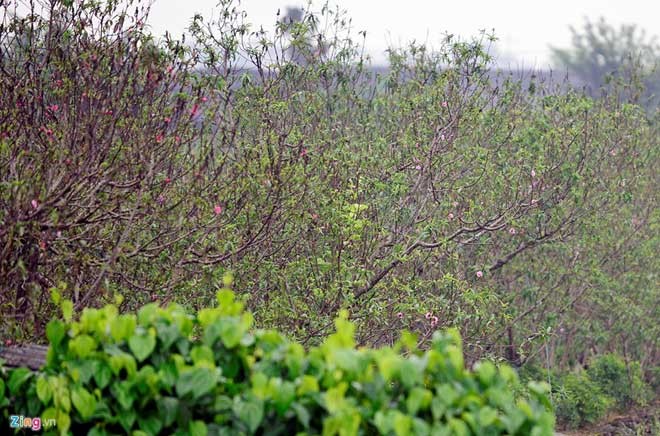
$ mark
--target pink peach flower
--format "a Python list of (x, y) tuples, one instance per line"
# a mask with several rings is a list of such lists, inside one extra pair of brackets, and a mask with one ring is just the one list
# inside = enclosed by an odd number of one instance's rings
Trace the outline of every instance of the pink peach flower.
[(35, 209), (39, 208), (38, 207), (38, 201), (35, 199), (34, 198), (31, 202), (32, 207)]
[(221, 206), (219, 205), (215, 205), (214, 207), (214, 211), (215, 215), (219, 215), (222, 211), (223, 210)]
[(398, 312), (397, 315), (397, 316), (399, 319), (403, 319), (404, 315), (402, 312)]
[(453, 213), (449, 213), (448, 215), (448, 219), (451, 220), (452, 220), (456, 217), (455, 216)]
[(480, 270), (476, 272), (476, 276), (479, 278), (482, 278), (483, 276), (483, 272)]
[(431, 318), (433, 316), (432, 313), (433, 312), (427, 312), (425, 315), (425, 317), (427, 320)]
[(509, 229), (509, 233), (512, 235), (515, 235), (516, 233), (516, 229), (512, 227)]

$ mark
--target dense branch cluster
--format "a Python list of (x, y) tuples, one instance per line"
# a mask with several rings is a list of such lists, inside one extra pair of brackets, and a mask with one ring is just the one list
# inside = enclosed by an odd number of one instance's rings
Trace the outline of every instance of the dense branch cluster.
[(360, 44), (351, 39), (347, 17), (328, 8), (280, 25), (274, 35), (250, 28), (243, 13), (230, 2), (221, 2), (217, 22), (195, 16), (187, 41), (154, 40), (144, 28), (147, 11), (129, 3), (52, 2), (43, 5), (34, 1), (27, 16), (4, 6), (0, 36), (0, 335), (15, 336), (14, 326), (40, 335), (53, 309), (46, 295), (55, 286), (80, 307), (100, 305), (119, 292), (126, 295), (123, 309), (135, 308), (150, 300), (175, 301), (198, 308), (210, 302), (224, 272), (231, 270), (261, 324), (281, 327), (305, 343), (317, 343), (340, 308), (348, 308), (358, 326), (359, 341), (375, 345), (393, 343), (401, 327), (416, 330), (423, 346), (437, 328), (457, 326), (465, 338), (467, 359), (498, 355), (520, 365), (544, 353), (558, 365), (570, 366), (592, 354), (615, 349), (644, 362), (658, 362), (657, 248), (657, 126), (615, 89), (597, 101), (547, 76), (519, 77), (494, 70), (486, 48), (489, 36), (467, 42), (448, 37), (435, 52), (417, 45), (391, 50), (388, 71), (371, 69)]

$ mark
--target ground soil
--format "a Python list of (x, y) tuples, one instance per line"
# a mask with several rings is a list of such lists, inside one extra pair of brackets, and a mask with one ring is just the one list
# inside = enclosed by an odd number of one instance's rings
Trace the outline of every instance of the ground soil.
[(656, 401), (655, 403), (647, 406), (633, 409), (622, 413), (621, 412), (611, 414), (601, 422), (578, 430), (561, 430), (556, 436), (590, 436), (594, 435), (603, 436), (626, 436), (649, 435), (660, 436), (660, 401)]

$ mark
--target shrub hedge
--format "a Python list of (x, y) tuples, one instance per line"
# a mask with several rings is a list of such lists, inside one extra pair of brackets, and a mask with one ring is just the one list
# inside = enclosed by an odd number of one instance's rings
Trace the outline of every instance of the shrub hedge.
[(52, 320), (46, 328), (50, 345), (45, 366), (36, 374), (25, 368), (0, 370), (0, 416), (7, 421), (12, 413), (41, 418), (43, 424), (56, 420), (56, 427), (44, 428), (47, 433), (100, 435), (119, 434), (149, 435), (162, 434), (217, 434), (352, 435), (363, 434), (472, 435), (551, 435), (555, 424), (547, 396), (548, 385), (530, 382), (526, 398), (516, 398), (512, 392), (521, 383), (512, 367), (481, 361), (471, 371), (464, 366), (460, 337), (456, 331), (436, 332), (429, 350), (418, 350), (416, 336), (405, 332), (395, 346), (377, 349), (355, 348), (354, 327), (344, 310), (335, 322), (336, 332), (309, 351), (275, 331), (252, 329), (252, 317), (227, 287), (217, 293), (218, 307), (200, 309), (195, 317), (175, 303), (163, 308), (155, 303), (144, 306), (137, 314), (120, 314), (115, 304), (99, 309), (85, 308), (77, 321), (72, 319), (72, 304), (53, 291), (54, 300), (62, 307), (63, 320)]

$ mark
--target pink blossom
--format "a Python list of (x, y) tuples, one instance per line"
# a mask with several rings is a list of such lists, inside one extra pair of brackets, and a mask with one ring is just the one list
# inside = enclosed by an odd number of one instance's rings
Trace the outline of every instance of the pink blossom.
[(223, 210), (221, 206), (219, 205), (215, 205), (214, 207), (214, 211), (215, 215), (219, 215), (222, 211)]
[(108, 110), (104, 111), (104, 114), (109, 116), (113, 115), (113, 110)]
[(305, 157), (307, 154), (307, 149), (305, 148), (303, 148), (300, 153), (300, 157)]
[(164, 137), (162, 134), (158, 134), (155, 139), (157, 143), (159, 143), (163, 141)]
[(612, 151), (611, 149), (609, 153), (610, 155), (611, 156), (616, 156), (617, 153), (616, 149), (612, 149)]
[(169, 184), (171, 183), (171, 179), (168, 177), (166, 177), (164, 181), (166, 183), (164, 184)]
[(453, 206), (456, 207), (458, 207), (459, 203), (457, 202), (453, 202)]
[(439, 322), (439, 318), (436, 316), (432, 316), (431, 319), (431, 327), (435, 327), (438, 323)]
[(453, 213), (449, 213), (448, 215), (448, 219), (451, 220), (452, 220), (456, 217), (455, 216)]
[(37, 209), (39, 205), (38, 206), (38, 201), (35, 199), (34, 198), (31, 202), (32, 207), (35, 209)]
[(417, 170), (421, 170), (422, 168), (422, 166), (420, 165), (416, 165), (415, 168)]
[(446, 138), (444, 134), (441, 134), (440, 139), (443, 141), (445, 141)]
[(530, 174), (532, 178), (536, 177), (536, 173), (534, 169), (532, 169), (530, 173)]
[(165, 203), (165, 198), (162, 194), (158, 196), (157, 201), (159, 205), (161, 205)]
[(195, 116), (197, 114), (199, 107), (197, 104), (194, 104), (192, 109), (191, 112), (191, 116)]
[(399, 319), (403, 319), (404, 315), (402, 312), (398, 312), (397, 315), (397, 316)]
[(516, 234), (516, 229), (512, 227), (509, 230), (509, 234), (514, 235)]
[(201, 101), (203, 102), (207, 102), (208, 100), (209, 99), (205, 96), (203, 96), (202, 98), (201, 96)]
[(482, 278), (483, 276), (483, 272), (480, 270), (476, 272), (476, 276), (479, 278)]
[(443, 101), (442, 103), (442, 107), (446, 107), (448, 106), (448, 102), (447, 101)]
[(171, 122), (171, 118), (169, 117), (165, 117), (164, 120), (165, 123), (169, 123)]
[(52, 104), (54, 105), (48, 106), (48, 109), (54, 112), (57, 112), (59, 110), (59, 106), (56, 104)]
[(425, 318), (428, 320), (429, 319), (431, 319), (432, 315), (433, 317), (432, 312), (428, 311), (430, 312), (428, 312), (425, 314)]
[(57, 237), (60, 238), (61, 238), (62, 234), (62, 232), (58, 230), (56, 234)]

